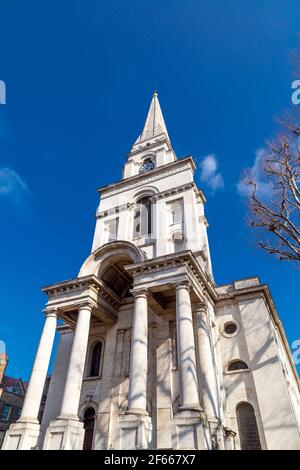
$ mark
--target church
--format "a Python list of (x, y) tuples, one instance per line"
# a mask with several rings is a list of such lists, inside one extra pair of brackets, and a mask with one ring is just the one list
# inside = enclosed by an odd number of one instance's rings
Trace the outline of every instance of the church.
[[(47, 301), (44, 311), (45, 321), (21, 415), (6, 433), (3, 449), (17, 450), (34, 449), (54, 450), (83, 449), (146, 449), (247, 450), (300, 449), (300, 404), (299, 381), (284, 330), (274, 305), (268, 286), (260, 283), (258, 276), (242, 279), (223, 285), (217, 285), (214, 280), (207, 232), (208, 224), (204, 214), (205, 197), (194, 181), (195, 164), (192, 157), (177, 158), (171, 143), (156, 91), (141, 133), (128, 154), (121, 181), (99, 188), (100, 202), (97, 211), (92, 249), (75, 278), (44, 287)], [(56, 332), (60, 337), (42, 422), (38, 421), (39, 408)]]

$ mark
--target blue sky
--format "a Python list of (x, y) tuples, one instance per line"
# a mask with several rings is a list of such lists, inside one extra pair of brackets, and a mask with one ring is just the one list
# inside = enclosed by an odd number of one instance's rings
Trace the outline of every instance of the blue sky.
[[(300, 6), (298, 0), (247, 0), (160, 0), (126, 1), (82, 0), (48, 1), (28, 0), (24, 2), (2, 0), (0, 4), (0, 40), (1, 48), (0, 77), (7, 85), (7, 105), (0, 105), (0, 208), (1, 220), (0, 243), (1, 264), (0, 271), (0, 339), (5, 341), (9, 358), (8, 374), (28, 379), (43, 323), (42, 311), (46, 298), (39, 289), (44, 285), (74, 277), (90, 251), (94, 227), (94, 215), (98, 202), (96, 188), (120, 179), (126, 153), (141, 130), (153, 91), (157, 89), (171, 140), (178, 156), (193, 155), (198, 165), (196, 180), (207, 196), (206, 213), (210, 225), (209, 236), (215, 278), (218, 284), (254, 275), (269, 285), (290, 342), (299, 338), (299, 272), (291, 265), (282, 263), (256, 249), (245, 220), (245, 204), (236, 187), (244, 168), (253, 166), (256, 152), (275, 131), (274, 116), (290, 106), (292, 81), (289, 51), (299, 45)], [(206, 155), (215, 155), (224, 185), (213, 193), (205, 180), (200, 182), (200, 165)]]

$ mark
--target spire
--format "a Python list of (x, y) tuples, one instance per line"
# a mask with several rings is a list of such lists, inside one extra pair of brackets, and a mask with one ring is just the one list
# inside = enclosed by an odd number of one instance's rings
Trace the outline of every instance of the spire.
[(153, 95), (151, 103), (145, 123), (144, 128), (142, 132), (136, 141), (135, 144), (139, 143), (154, 137), (163, 133), (165, 134), (168, 140), (170, 140), (168, 134), (159, 102), (158, 97), (157, 91), (155, 91)]

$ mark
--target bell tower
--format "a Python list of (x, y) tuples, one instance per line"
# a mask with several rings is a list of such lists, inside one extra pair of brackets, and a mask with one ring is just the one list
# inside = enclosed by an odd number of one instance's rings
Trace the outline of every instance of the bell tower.
[(207, 223), (204, 213), (205, 198), (202, 191), (198, 189), (194, 181), (195, 164), (192, 157), (177, 158), (171, 143), (158, 98), (158, 93), (154, 92), (143, 130), (129, 152), (123, 171), (123, 179), (116, 183), (99, 189), (100, 201), (96, 216), (97, 219), (92, 252), (106, 243), (117, 240), (130, 241), (143, 250), (148, 259), (187, 250), (192, 251), (205, 271), (212, 274), (207, 232)]

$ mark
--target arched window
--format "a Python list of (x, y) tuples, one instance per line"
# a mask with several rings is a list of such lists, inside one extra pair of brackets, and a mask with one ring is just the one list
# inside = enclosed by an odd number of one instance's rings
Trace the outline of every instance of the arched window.
[(247, 365), (244, 361), (238, 360), (233, 360), (228, 366), (228, 371), (244, 370), (248, 370), (248, 366)]
[(137, 207), (134, 216), (134, 236), (136, 237), (141, 236), (150, 235), (152, 231), (152, 209), (151, 200), (150, 196), (140, 198), (137, 202)]
[(89, 375), (90, 377), (94, 377), (99, 376), (100, 370), (101, 357), (102, 349), (102, 341), (98, 341), (93, 347), (91, 361), (90, 369), (90, 373)]
[(253, 407), (248, 403), (242, 403), (237, 405), (236, 412), (240, 440), (241, 450), (260, 450), (261, 446), (257, 424), (255, 415)]
[(91, 450), (93, 446), (94, 422), (95, 424), (95, 412), (94, 408), (90, 407), (85, 410), (84, 417), (84, 435), (83, 450)]

